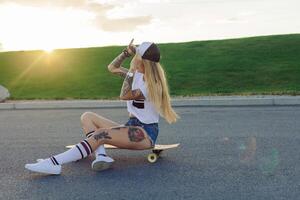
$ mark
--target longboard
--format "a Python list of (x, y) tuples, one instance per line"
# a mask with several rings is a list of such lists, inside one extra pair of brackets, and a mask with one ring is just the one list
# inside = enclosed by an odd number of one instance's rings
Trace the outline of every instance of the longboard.
[[(158, 159), (163, 151), (168, 149), (177, 148), (180, 144), (178, 143), (176, 144), (163, 144), (165, 145), (160, 144), (156, 144), (154, 148), (150, 149), (151, 151), (152, 149), (152, 153), (149, 153), (147, 157), (147, 160), (151, 163), (155, 163)], [(117, 147), (112, 145), (106, 144), (103, 146), (107, 149), (121, 149)], [(67, 145), (66, 148), (72, 148), (76, 145)]]

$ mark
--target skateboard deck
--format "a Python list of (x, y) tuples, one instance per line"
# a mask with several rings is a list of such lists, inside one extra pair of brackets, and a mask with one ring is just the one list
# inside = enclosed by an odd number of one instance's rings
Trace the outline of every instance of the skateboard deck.
[[(147, 157), (148, 161), (151, 163), (155, 163), (160, 156), (163, 151), (168, 149), (177, 148), (180, 144), (178, 143), (176, 144), (156, 144), (154, 148), (150, 149), (146, 149), (148, 150), (152, 150), (152, 153), (149, 153)], [(107, 144), (106, 144), (103, 146), (107, 149), (122, 149), (115, 146)], [(76, 145), (67, 145), (66, 148), (72, 148)]]

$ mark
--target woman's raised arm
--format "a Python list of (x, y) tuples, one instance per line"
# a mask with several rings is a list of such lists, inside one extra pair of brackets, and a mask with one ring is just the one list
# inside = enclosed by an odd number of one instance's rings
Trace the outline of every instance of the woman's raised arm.
[(132, 45), (133, 41), (133, 38), (130, 43), (123, 51), (120, 55), (119, 55), (107, 66), (108, 70), (114, 74), (119, 75), (124, 78), (125, 78), (128, 71), (129, 71), (128, 69), (121, 66), (125, 59), (135, 54), (135, 47), (136, 46)]
[(115, 58), (108, 66), (108, 70), (114, 74), (119, 75), (124, 78), (125, 78), (128, 71), (129, 71), (128, 69), (121, 66), (121, 65), (127, 57), (123, 51), (122, 53)]

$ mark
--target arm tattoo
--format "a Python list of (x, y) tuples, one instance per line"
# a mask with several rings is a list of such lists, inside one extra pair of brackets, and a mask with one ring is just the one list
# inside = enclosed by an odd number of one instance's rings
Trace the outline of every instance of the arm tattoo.
[(127, 57), (123, 52), (115, 58), (110, 64), (110, 66), (114, 68), (118, 68), (122, 66), (121, 65)]
[(120, 97), (122, 97), (126, 96), (127, 93), (132, 90), (132, 87), (133, 77), (131, 77), (127, 74), (123, 82), (122, 88), (121, 90)]
[(135, 89), (137, 90), (132, 90), (132, 94), (135, 98), (136, 99), (140, 100), (144, 100), (145, 98), (143, 94), (140, 89)]
[[(110, 71), (115, 74), (119, 75), (124, 78), (126, 77), (126, 74), (128, 71), (129, 70), (125, 68), (121, 66), (121, 65), (128, 56), (123, 52), (115, 58), (108, 66), (109, 71)], [(118, 69), (118, 71), (117, 72), (113, 72), (116, 71), (116, 70)]]
[(128, 71), (128, 69), (121, 67), (120, 67), (118, 72), (114, 72), (114, 74), (121, 76), (123, 78), (125, 78)]
[(126, 76), (123, 83), (120, 95), (120, 97), (124, 97), (123, 98), (131, 91), (131, 95), (129, 99), (133, 99), (144, 100), (146, 99), (140, 89), (138, 89), (132, 90), (132, 87), (133, 77), (131, 77), (128, 75), (126, 75)]
[(112, 139), (108, 134), (108, 132), (104, 131), (99, 133), (98, 133), (94, 135), (93, 134), (94, 139), (98, 141), (100, 139)]
[(128, 132), (129, 140), (133, 142), (140, 142), (144, 140), (145, 138), (145, 136), (142, 130), (138, 128), (133, 127), (129, 127)]

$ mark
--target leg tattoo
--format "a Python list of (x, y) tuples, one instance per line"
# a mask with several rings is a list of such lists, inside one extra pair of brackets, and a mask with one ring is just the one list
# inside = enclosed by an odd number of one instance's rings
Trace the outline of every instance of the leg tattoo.
[(130, 141), (135, 142), (140, 142), (144, 140), (145, 138), (145, 136), (142, 130), (138, 128), (130, 127), (129, 126), (128, 133), (128, 134)]
[(108, 132), (104, 131), (99, 133), (98, 133), (94, 135), (93, 134), (94, 139), (98, 141), (100, 139), (112, 139), (108, 134)]

